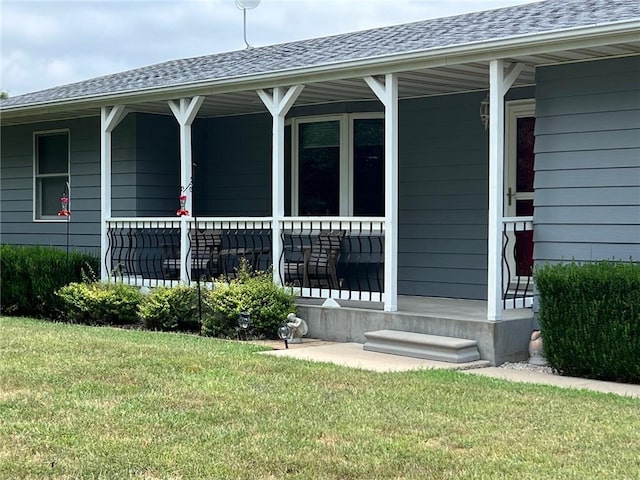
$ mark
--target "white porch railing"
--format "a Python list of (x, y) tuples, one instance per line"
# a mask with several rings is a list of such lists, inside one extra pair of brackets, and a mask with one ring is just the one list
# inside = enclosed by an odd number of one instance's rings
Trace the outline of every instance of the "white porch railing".
[[(206, 218), (200, 219), (171, 217), (167, 218), (115, 218), (107, 219), (108, 243), (104, 262), (110, 278), (129, 284), (141, 286), (171, 286), (198, 280), (210, 281), (221, 276), (234, 277), (242, 258), (246, 258), (254, 268), (264, 270), (271, 264), (271, 218)], [(181, 232), (184, 221), (188, 232), (186, 249), (181, 249)], [(181, 265), (190, 265), (191, 268), (182, 269)]]
[(111, 218), (106, 220), (107, 226), (107, 251), (103, 260), (109, 279), (133, 285), (150, 287), (159, 286), (171, 286), (180, 284), (179, 279), (172, 279), (163, 275), (163, 261), (165, 253), (170, 250), (179, 249), (180, 239), (181, 219), (174, 217), (162, 218)]
[(503, 269), (502, 301), (504, 309), (525, 308), (532, 307), (534, 289), (533, 280), (533, 217), (526, 217), (503, 217), (502, 262)]
[[(247, 218), (185, 218), (167, 217), (163, 218), (107, 218), (108, 248), (103, 261), (111, 279), (138, 286), (172, 286), (197, 280), (210, 281), (221, 276), (233, 277), (243, 258), (256, 270), (265, 270), (273, 263), (271, 217)], [(382, 302), (384, 290), (384, 243), (385, 223), (383, 218), (331, 217), (297, 217), (280, 220), (282, 247), (280, 277), (281, 284), (293, 286), (298, 294), (305, 297)], [(503, 267), (502, 307), (506, 309), (531, 307), (533, 301), (532, 258), (533, 217), (509, 217), (503, 219), (502, 263)], [(180, 246), (182, 222), (186, 222), (189, 231), (186, 264), (191, 266), (187, 271), (186, 279), (181, 277), (182, 256)]]
[[(250, 218), (172, 218), (107, 218), (108, 246), (104, 260), (109, 278), (129, 284), (141, 286), (171, 286), (198, 280), (208, 282), (219, 277), (233, 278), (243, 258), (256, 270), (266, 270), (273, 262), (272, 219), (268, 217)], [(384, 270), (384, 218), (300, 217), (283, 219), (279, 223), (282, 246), (280, 258), (280, 283), (294, 287), (295, 292), (304, 297), (344, 299), (383, 302)], [(184, 224), (188, 228), (187, 249), (181, 249), (181, 230)]]
[(295, 286), (303, 297), (382, 302), (383, 298), (384, 280), (384, 241), (385, 219), (377, 217), (297, 217), (280, 220), (281, 239), (283, 247), (280, 263), (281, 283)]

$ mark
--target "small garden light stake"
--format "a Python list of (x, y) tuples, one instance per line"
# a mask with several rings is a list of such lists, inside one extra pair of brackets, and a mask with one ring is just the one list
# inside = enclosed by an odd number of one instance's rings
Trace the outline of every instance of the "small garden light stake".
[[(238, 339), (240, 340), (242, 336), (244, 340), (247, 340), (247, 332), (251, 324), (250, 312), (243, 311), (238, 318), (237, 321), (239, 329), (238, 330)], [(241, 334), (242, 331), (242, 335)]]
[(283, 323), (278, 329), (277, 333), (279, 338), (284, 341), (285, 347), (286, 349), (290, 348), (288, 346), (288, 341), (290, 334), (290, 330), (287, 324)]

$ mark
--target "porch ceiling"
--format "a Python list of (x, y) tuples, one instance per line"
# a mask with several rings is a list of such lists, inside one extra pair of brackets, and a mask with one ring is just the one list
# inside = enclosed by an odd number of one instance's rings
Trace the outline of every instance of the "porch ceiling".
[[(417, 64), (394, 67), (399, 75), (399, 98), (407, 98), (440, 95), (489, 89), (489, 62), (484, 60), (433, 67)], [(519, 62), (525, 64), (525, 68), (515, 83), (515, 87), (535, 84), (535, 68), (541, 66), (640, 54), (640, 39), (616, 44), (599, 45), (586, 48), (560, 49), (552, 52), (524, 53), (504, 58), (506, 63)], [(332, 102), (377, 100), (362, 78), (344, 78), (321, 81), (316, 83), (302, 79), (292, 79), (292, 84), (297, 82), (305, 84), (305, 88), (295, 103), (295, 107)], [(198, 117), (212, 117), (267, 112), (254, 89), (220, 93), (210, 88), (205, 92), (194, 91), (194, 95), (206, 95), (199, 113)], [(2, 124), (7, 125), (49, 120), (94, 116), (100, 115), (99, 101), (93, 101), (91, 106), (83, 107), (79, 104), (73, 105), (48, 106), (17, 114), (3, 115)], [(130, 111), (172, 115), (165, 99), (157, 100), (125, 103)], [(240, 80), (237, 88), (248, 88)], [(426, 58), (424, 64), (434, 60)], [(109, 104), (118, 103), (111, 100)]]
[[(399, 98), (407, 98), (447, 94), (469, 91), (488, 89), (488, 64), (478, 63), (471, 63), (427, 69), (419, 69), (399, 73)], [(349, 78), (315, 83), (304, 82), (305, 88), (295, 102), (296, 107), (335, 102), (376, 100), (377, 98), (362, 78)], [(211, 117), (263, 112), (267, 111), (255, 90), (207, 95), (199, 112), (199, 117)], [(150, 113), (171, 114), (165, 101), (128, 105), (132, 110)], [(515, 84), (519, 86), (533, 84), (535, 72), (533, 66), (527, 66)]]

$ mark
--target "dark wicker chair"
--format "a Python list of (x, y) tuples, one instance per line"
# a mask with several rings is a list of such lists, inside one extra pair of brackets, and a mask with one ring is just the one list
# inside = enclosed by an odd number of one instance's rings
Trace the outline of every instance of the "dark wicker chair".
[[(217, 231), (197, 231), (194, 236), (194, 232), (189, 233), (191, 253), (191, 275), (192, 279), (205, 277), (208, 279), (215, 277), (222, 273), (221, 268), (220, 254), (222, 243), (222, 236)], [(173, 244), (167, 251), (163, 252), (163, 271), (166, 278), (179, 278), (180, 267), (181, 263), (180, 257), (179, 246)]]
[[(344, 230), (321, 231), (317, 234), (310, 232), (302, 232), (299, 236), (299, 246), (294, 246), (294, 242), (285, 247), (284, 278), (285, 282), (296, 286), (337, 289), (341, 287), (337, 274), (337, 266), (345, 234)], [(305, 243), (306, 238), (311, 243)]]

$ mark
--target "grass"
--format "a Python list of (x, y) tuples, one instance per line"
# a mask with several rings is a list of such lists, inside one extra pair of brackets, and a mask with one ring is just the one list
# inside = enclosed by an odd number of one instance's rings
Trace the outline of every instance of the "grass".
[(277, 478), (342, 479), (360, 478), (481, 479), (508, 478), (546, 479), (640, 479), (640, 400), (611, 395), (515, 383), (446, 371), (425, 371), (383, 374), (255, 354), (260, 347), (185, 335), (88, 327), (0, 317), (0, 479), (148, 479)]

